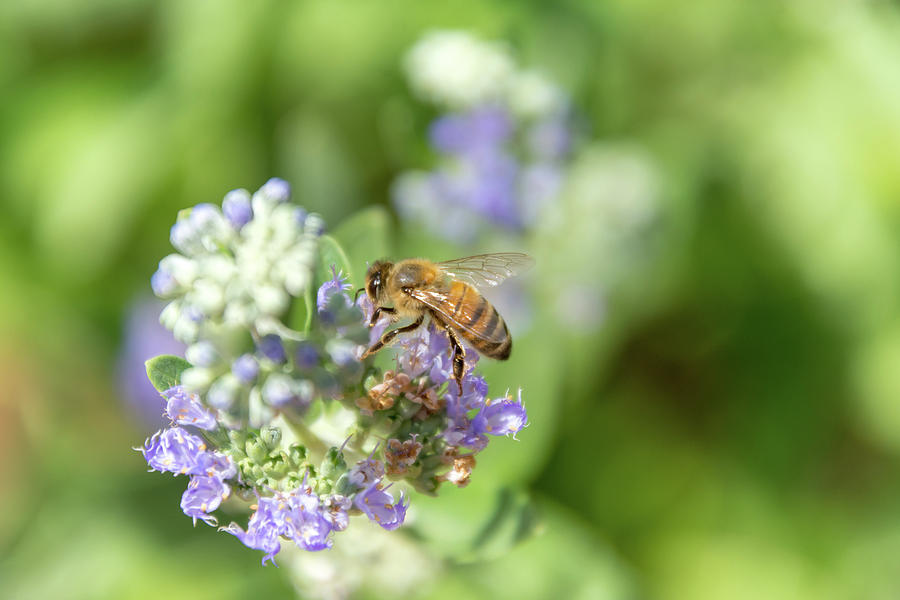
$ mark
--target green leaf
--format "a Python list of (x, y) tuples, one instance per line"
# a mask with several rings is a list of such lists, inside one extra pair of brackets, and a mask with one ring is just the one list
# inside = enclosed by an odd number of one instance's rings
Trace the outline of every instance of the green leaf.
[(333, 232), (334, 237), (341, 245), (348, 256), (353, 276), (357, 279), (352, 279), (353, 286), (360, 287), (364, 284), (362, 280), (367, 268), (367, 264), (391, 254), (390, 218), (383, 206), (373, 206), (354, 214), (341, 223)]
[(292, 303), (287, 322), (288, 326), (292, 329), (304, 333), (308, 333), (310, 328), (313, 312), (314, 300), (312, 296), (312, 288), (308, 288), (302, 297), (296, 298)]
[(159, 392), (163, 392), (179, 384), (182, 372), (192, 366), (184, 358), (172, 355), (160, 355), (145, 362), (146, 369), (148, 377), (151, 383)]
[(314, 289), (318, 289), (323, 283), (333, 277), (332, 271), (332, 267), (342, 272), (346, 277), (352, 277), (350, 263), (345, 252), (339, 243), (331, 235), (324, 235), (319, 239), (318, 258), (314, 280)]

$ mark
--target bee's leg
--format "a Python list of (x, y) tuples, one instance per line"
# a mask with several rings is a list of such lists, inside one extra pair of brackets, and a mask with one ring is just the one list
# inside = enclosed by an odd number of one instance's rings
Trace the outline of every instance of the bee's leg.
[[(386, 345), (390, 344), (395, 337), (401, 333), (411, 332), (421, 326), (424, 320), (424, 313), (415, 321), (409, 325), (385, 332), (380, 339), (364, 352), (361, 358), (364, 359), (378, 351)], [(392, 311), (395, 309), (389, 309)]]
[(456, 333), (450, 327), (444, 326), (451, 343), (451, 352), (454, 378), (457, 384), (460, 395), (462, 395), (462, 385), (461, 381), (465, 370), (465, 349)]
[(370, 327), (375, 325), (382, 313), (392, 315), (396, 315), (396, 309), (388, 307), (376, 307), (369, 322)]

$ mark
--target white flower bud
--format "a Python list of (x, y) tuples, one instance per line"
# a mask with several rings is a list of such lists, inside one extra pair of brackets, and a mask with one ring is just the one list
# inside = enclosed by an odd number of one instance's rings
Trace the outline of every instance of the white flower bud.
[(284, 283), (285, 287), (290, 294), (296, 297), (302, 295), (307, 288), (311, 285), (312, 276), (309, 267), (303, 266), (289, 270), (284, 277)]
[(230, 408), (237, 399), (241, 390), (240, 382), (230, 373), (215, 380), (211, 385), (207, 395), (207, 400), (212, 407), (224, 410)]
[(175, 300), (166, 305), (160, 314), (159, 321), (166, 329), (172, 331), (181, 315), (181, 301)]
[(197, 275), (198, 269), (197, 262), (180, 254), (170, 254), (159, 261), (159, 269), (172, 275), (172, 276), (180, 286), (187, 287), (191, 285)]
[(209, 341), (204, 340), (191, 345), (185, 350), (185, 358), (193, 365), (199, 367), (212, 367), (218, 362), (220, 357), (214, 345)]
[(225, 285), (233, 279), (236, 273), (234, 261), (228, 257), (217, 254), (207, 257), (202, 264), (202, 275), (207, 278), (220, 284)]
[(287, 309), (289, 298), (287, 294), (283, 290), (271, 285), (265, 285), (256, 288), (253, 293), (253, 297), (260, 311), (265, 314), (276, 315), (280, 315)]
[(194, 343), (199, 338), (199, 324), (194, 320), (189, 317), (182, 312), (179, 316), (172, 329), (173, 335), (177, 340), (183, 343), (188, 344)]
[(208, 279), (198, 279), (194, 284), (193, 290), (190, 296), (190, 301), (200, 309), (205, 315), (212, 316), (217, 316), (221, 314), (225, 306), (225, 299), (222, 287), (217, 283)]
[(215, 373), (211, 369), (199, 367), (193, 367), (182, 372), (181, 377), (181, 384), (187, 391), (195, 393), (204, 393), (215, 377)]
[(252, 325), (258, 316), (259, 312), (255, 306), (248, 301), (242, 299), (228, 302), (224, 312), (224, 320), (228, 323), (244, 327), (248, 327)]

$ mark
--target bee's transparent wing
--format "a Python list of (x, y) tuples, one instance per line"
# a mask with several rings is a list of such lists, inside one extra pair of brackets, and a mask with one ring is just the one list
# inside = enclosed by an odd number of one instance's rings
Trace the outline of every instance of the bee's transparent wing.
[(410, 296), (421, 302), (438, 313), (447, 324), (466, 332), (472, 337), (495, 343), (501, 343), (504, 339), (505, 327), (490, 336), (471, 326), (472, 322), (477, 320), (477, 316), (483, 309), (485, 301), (480, 295), (474, 292), (465, 296), (466, 300), (455, 302), (448, 291), (438, 289), (414, 288), (407, 291)]
[(491, 287), (496, 286), (506, 279), (526, 271), (534, 265), (534, 259), (525, 253), (492, 253), (471, 256), (437, 263), (440, 268), (445, 272), (456, 278), (479, 287)]

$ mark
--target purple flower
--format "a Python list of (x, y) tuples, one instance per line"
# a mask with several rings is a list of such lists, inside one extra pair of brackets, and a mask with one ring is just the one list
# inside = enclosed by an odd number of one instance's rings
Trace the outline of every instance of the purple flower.
[(320, 358), (319, 352), (314, 343), (304, 341), (299, 343), (295, 351), (295, 362), (298, 368), (303, 369), (311, 369), (318, 365)]
[(342, 531), (346, 529), (348, 525), (349, 519), (347, 511), (352, 505), (351, 500), (343, 495), (336, 494), (326, 497), (324, 504), (323, 515), (330, 525), (333, 531)]
[(142, 453), (152, 470), (182, 474), (202, 475), (206, 473), (207, 464), (205, 463), (207, 446), (202, 439), (178, 427), (172, 427), (158, 432), (146, 441), (142, 449)]
[(401, 491), (399, 502), (395, 503), (392, 495), (388, 493), (376, 483), (368, 487), (363, 491), (356, 494), (354, 501), (355, 506), (364, 512), (369, 519), (374, 521), (387, 530), (393, 530), (399, 527), (404, 521), (408, 505), (408, 500), (404, 505), (404, 497)]
[(341, 294), (347, 305), (350, 305), (349, 299), (344, 293), (352, 287), (347, 281), (341, 271), (337, 271), (333, 265), (332, 268), (333, 277), (321, 285), (318, 290), (316, 300), (317, 308), (320, 313), (324, 311), (335, 294)]
[(230, 486), (217, 476), (193, 475), (182, 497), (181, 504), (182, 511), (194, 520), (200, 519), (210, 525), (216, 525), (216, 519), (210, 513), (216, 510), (220, 505), (230, 494), (231, 490)]
[(266, 403), (275, 408), (284, 408), (290, 404), (300, 409), (306, 409), (312, 400), (314, 387), (309, 380), (295, 380), (282, 373), (273, 373), (267, 377), (262, 388), (262, 396)]
[(239, 230), (253, 218), (253, 212), (249, 193), (246, 190), (240, 189), (229, 191), (223, 200), (222, 207), (223, 212), (226, 218), (235, 229)]
[(447, 414), (453, 418), (465, 415), (471, 411), (482, 408), (488, 391), (488, 386), (483, 377), (477, 375), (467, 374), (462, 380), (462, 393), (460, 396), (458, 387), (454, 385), (448, 386), (446, 395), (447, 407)]
[(485, 152), (472, 160), (473, 171), (469, 180), (462, 182), (465, 186), (466, 204), (489, 221), (499, 226), (511, 229), (521, 228), (522, 220), (518, 205), (517, 182), (519, 166), (516, 160), (505, 152), (499, 150), (490, 152)]
[(257, 345), (259, 352), (266, 358), (276, 363), (282, 363), (286, 362), (287, 357), (280, 337), (275, 334), (269, 334), (262, 337), (259, 341)]
[[(391, 323), (390, 317), (383, 313), (374, 326), (369, 329), (369, 345), (373, 344), (380, 339)], [(357, 306), (363, 311), (363, 323), (368, 325), (374, 310), (374, 305), (364, 293), (357, 300)]]
[(480, 432), (485, 432), (497, 436), (515, 434), (527, 425), (527, 415), (521, 399), (521, 390), (519, 390), (518, 399), (514, 400), (510, 397), (492, 401), (482, 409), (474, 420), (473, 427)]
[(258, 502), (257, 509), (251, 517), (246, 531), (242, 530), (237, 524), (233, 523), (224, 530), (234, 535), (248, 547), (264, 551), (263, 564), (268, 560), (274, 561), (274, 557), (280, 550), (281, 546), (279, 540), (281, 536), (289, 538), (302, 548), (311, 551), (323, 550), (332, 546), (329, 537), (332, 527), (319, 508), (319, 498), (308, 490), (297, 489), (287, 493), (278, 491), (272, 497), (261, 497)]
[(398, 344), (403, 350), (398, 357), (398, 361), (402, 370), (412, 378), (416, 378), (432, 368), (434, 364), (449, 355), (449, 341), (445, 335), (439, 332), (431, 323), (427, 329), (420, 329), (415, 333), (407, 337), (401, 338)]
[(451, 419), (442, 436), (450, 446), (463, 446), (472, 449), (477, 452), (483, 450), (487, 445), (489, 440), (479, 429), (476, 424), (477, 419), (471, 419), (467, 416), (463, 415)]
[(430, 128), (429, 135), (432, 145), (440, 152), (459, 154), (478, 152), (484, 149), (499, 146), (505, 143), (512, 133), (512, 124), (506, 112), (498, 107), (480, 107), (464, 114), (451, 114), (440, 117), (433, 122)]
[(259, 364), (253, 355), (249, 354), (243, 354), (232, 363), (232, 374), (242, 383), (248, 385), (253, 384), (259, 373)]
[(370, 457), (359, 462), (348, 471), (348, 478), (352, 484), (363, 487), (371, 485), (378, 481), (384, 476), (385, 470), (384, 464), (380, 461)]
[(197, 395), (186, 392), (182, 386), (176, 386), (162, 393), (168, 400), (165, 412), (170, 419), (180, 425), (191, 425), (206, 430), (216, 429), (217, 423), (213, 414), (202, 405)]

